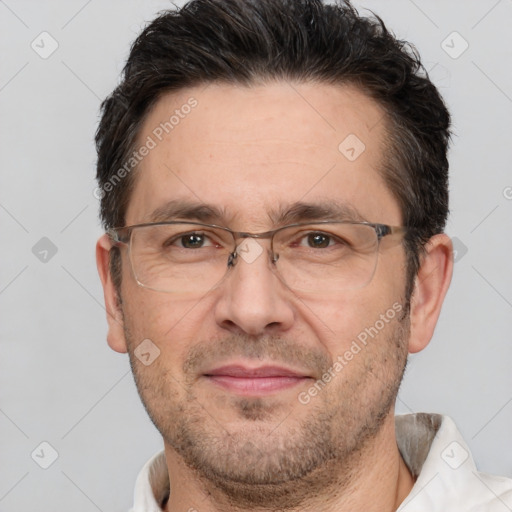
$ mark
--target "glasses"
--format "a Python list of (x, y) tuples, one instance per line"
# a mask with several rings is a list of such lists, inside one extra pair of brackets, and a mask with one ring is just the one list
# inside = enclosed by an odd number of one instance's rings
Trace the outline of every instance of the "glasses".
[(134, 277), (140, 286), (161, 292), (203, 294), (221, 283), (241, 259), (250, 265), (263, 256), (264, 248), (257, 239), (269, 239), (270, 243), (267, 252), (271, 269), (287, 287), (298, 292), (316, 292), (325, 294), (364, 287), (372, 280), (377, 264), (380, 241), (384, 237), (391, 235), (403, 235), (407, 228), (364, 222), (321, 221), (314, 223), (298, 223), (261, 233), (236, 232), (225, 227), (194, 222), (169, 221), (136, 225), (112, 229), (107, 232), (114, 244), (127, 247)]

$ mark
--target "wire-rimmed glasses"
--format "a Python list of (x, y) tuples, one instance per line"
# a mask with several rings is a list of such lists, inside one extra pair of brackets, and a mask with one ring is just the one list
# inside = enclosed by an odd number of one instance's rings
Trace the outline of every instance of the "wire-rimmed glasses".
[[(107, 232), (115, 244), (127, 246), (134, 277), (140, 286), (161, 292), (203, 294), (219, 284), (232, 268), (242, 259), (251, 264), (267, 252), (272, 268), (289, 288), (295, 291), (327, 293), (365, 287), (371, 280), (376, 270), (380, 240), (387, 235), (403, 235), (407, 228), (366, 222), (328, 221), (297, 223), (261, 233), (236, 232), (223, 226), (193, 222), (173, 221), (141, 224), (111, 229)], [(258, 239), (270, 239), (270, 244), (259, 244)]]

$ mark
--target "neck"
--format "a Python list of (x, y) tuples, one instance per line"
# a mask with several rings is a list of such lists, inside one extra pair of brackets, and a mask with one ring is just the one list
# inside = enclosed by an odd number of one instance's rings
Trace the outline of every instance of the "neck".
[[(168, 512), (247, 512), (265, 512), (277, 509), (289, 512), (346, 512), (363, 509), (367, 512), (395, 512), (412, 488), (414, 481), (397, 448), (393, 416), (391, 412), (378, 434), (349, 460), (334, 460), (297, 482), (291, 482), (282, 485), (279, 494), (284, 497), (279, 505), (274, 501), (267, 507), (254, 507), (247, 503), (234, 503), (232, 497), (225, 489), (220, 489), (188, 467), (170, 446), (166, 444), (165, 451), (171, 486), (171, 494), (165, 509)], [(288, 506), (286, 502), (290, 502), (293, 496), (293, 506)], [(266, 490), (262, 488), (260, 492), (266, 495)]]

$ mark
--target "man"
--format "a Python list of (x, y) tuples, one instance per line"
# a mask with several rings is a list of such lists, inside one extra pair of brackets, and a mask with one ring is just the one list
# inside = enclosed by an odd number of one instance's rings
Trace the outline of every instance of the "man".
[(108, 343), (114, 350), (128, 353), (140, 397), (164, 441), (165, 450), (148, 461), (136, 483), (134, 511), (415, 511), (500, 511), (512, 508), (512, 481), (478, 473), (462, 439), (450, 418), (424, 414), (394, 417), (394, 405), (408, 354), (420, 351), (430, 342), (452, 274), (452, 245), (443, 231), (448, 211), (447, 157), (450, 118), (441, 97), (423, 72), (417, 55), (388, 32), (379, 18), (361, 18), (349, 4), (325, 5), (318, 0), (195, 0), (179, 10), (165, 12), (145, 29), (133, 46), (120, 84), (104, 103), (97, 136), (99, 189), (102, 193), (101, 214), (107, 233), (97, 243), (97, 259), (108, 315)]

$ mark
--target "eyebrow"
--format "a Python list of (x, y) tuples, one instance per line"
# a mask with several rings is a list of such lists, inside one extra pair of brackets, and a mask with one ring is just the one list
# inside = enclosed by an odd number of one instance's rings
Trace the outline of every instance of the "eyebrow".
[[(367, 220), (361, 214), (353, 205), (334, 201), (312, 202), (311, 203), (300, 201), (287, 205), (283, 205), (268, 212), (268, 216), (272, 224), (282, 226), (295, 223), (312, 221), (327, 220), (354, 221), (358, 222)], [(225, 225), (232, 219), (234, 215), (227, 215), (225, 209), (210, 204), (183, 200), (171, 200), (164, 205), (155, 209), (144, 222), (164, 222), (172, 220), (186, 220)]]
[(183, 200), (171, 200), (164, 205), (154, 210), (148, 217), (148, 222), (163, 222), (176, 219), (185, 220), (193, 220), (206, 223), (213, 223), (225, 217), (224, 213), (221, 209), (209, 204), (194, 202)]
[(299, 201), (287, 206), (283, 206), (270, 212), (269, 215), (274, 224), (284, 225), (306, 221), (333, 220), (361, 222), (366, 220), (358, 210), (350, 204), (333, 201), (317, 202), (310, 203)]

